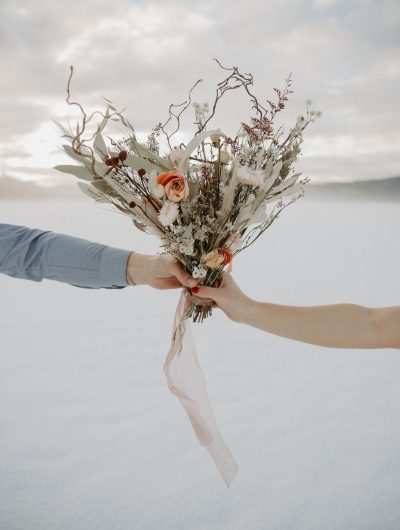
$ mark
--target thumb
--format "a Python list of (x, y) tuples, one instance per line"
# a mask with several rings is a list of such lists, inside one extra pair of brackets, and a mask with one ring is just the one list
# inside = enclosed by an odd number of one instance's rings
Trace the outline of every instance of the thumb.
[(179, 263), (175, 262), (170, 264), (170, 270), (171, 274), (175, 276), (184, 286), (188, 287), (192, 287), (196, 285), (196, 281), (190, 274), (185, 271)]

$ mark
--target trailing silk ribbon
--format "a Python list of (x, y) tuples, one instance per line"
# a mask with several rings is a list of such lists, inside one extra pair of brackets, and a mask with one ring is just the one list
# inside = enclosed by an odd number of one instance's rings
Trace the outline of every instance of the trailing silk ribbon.
[[(164, 370), (170, 391), (179, 398), (189, 417), (200, 444), (208, 450), (223, 478), (227, 486), (231, 484), (238, 469), (236, 462), (221, 436), (218, 429), (208, 396), (204, 378), (197, 357), (189, 321), (185, 318), (193, 298), (187, 291), (183, 289), (177, 308), (174, 321), (171, 347), (168, 353), (164, 366)], [(200, 302), (204, 303), (204, 299)]]

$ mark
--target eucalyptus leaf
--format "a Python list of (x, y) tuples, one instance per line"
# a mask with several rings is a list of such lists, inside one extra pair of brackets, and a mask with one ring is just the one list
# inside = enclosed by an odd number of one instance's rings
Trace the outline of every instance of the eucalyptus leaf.
[(141, 231), (146, 233), (148, 232), (147, 227), (143, 224), (138, 222), (137, 220), (133, 219), (133, 222), (136, 227)]
[(301, 174), (302, 173), (297, 173), (283, 181), (282, 183), (272, 189), (271, 191), (275, 193), (278, 192), (282, 191), (294, 185), (298, 179)]
[(137, 140), (134, 134), (131, 138), (131, 142), (133, 150), (140, 156), (154, 160), (161, 168), (169, 170), (173, 168), (172, 163), (169, 158), (165, 158), (161, 157), (154, 152), (144, 146), (140, 145)]
[(109, 176), (104, 176), (104, 179), (109, 186), (113, 189), (116, 194), (122, 198), (125, 202), (130, 203), (133, 197), (133, 194), (125, 189), (117, 183), (116, 183), (112, 177), (108, 175)]
[(267, 215), (265, 204), (262, 204), (257, 210), (245, 225), (246, 228), (254, 224), (257, 224), (262, 222), (266, 219)]
[(102, 193), (97, 190), (90, 185), (84, 184), (80, 182), (77, 183), (82, 192), (91, 198), (97, 200), (101, 199), (104, 200)]
[(108, 150), (101, 133), (97, 133), (94, 139), (93, 146), (96, 151), (104, 158), (108, 156)]
[(79, 178), (88, 181), (92, 181), (93, 177), (92, 173), (85, 167), (81, 166), (67, 165), (59, 165), (54, 167), (56, 170), (64, 173), (71, 174)]
[[(106, 163), (95, 162), (94, 167), (97, 175), (104, 177), (107, 172), (109, 171), (110, 167), (105, 164)], [(86, 167), (91, 170), (91, 164), (89, 161), (89, 163)]]
[(140, 169), (145, 169), (146, 173), (150, 173), (154, 170), (159, 171), (160, 167), (145, 159), (141, 158), (141, 157), (130, 154), (128, 154), (127, 158), (124, 162), (124, 164), (128, 166), (134, 170), (137, 171)]
[(110, 116), (109, 107), (108, 105), (103, 119), (100, 124), (98, 128), (98, 132), (102, 132), (103, 128), (104, 129), (108, 122)]
[(62, 146), (68, 156), (69, 156), (75, 160), (82, 163), (86, 165), (89, 161), (90, 164), (90, 160), (89, 158), (82, 155), (76, 153), (70, 145), (64, 144)]
[(189, 142), (184, 151), (178, 165), (178, 170), (183, 174), (184, 163), (188, 160), (190, 156), (205, 139), (210, 136), (214, 134), (221, 134), (221, 131), (215, 130), (205, 131), (197, 136), (196, 136)]
[(98, 190), (108, 195), (114, 196), (117, 195), (115, 191), (110, 187), (108, 183), (103, 180), (95, 180), (91, 182), (92, 186), (94, 187)]

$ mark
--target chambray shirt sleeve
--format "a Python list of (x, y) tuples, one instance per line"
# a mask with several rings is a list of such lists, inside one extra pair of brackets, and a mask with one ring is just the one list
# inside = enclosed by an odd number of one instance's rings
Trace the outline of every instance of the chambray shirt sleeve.
[(126, 273), (127, 262), (131, 251), (111, 247), (62, 234), (19, 226), (0, 223), (0, 272), (12, 277), (40, 281), (44, 279), (50, 279), (70, 284), (78, 287), (95, 288), (122, 288), (127, 286)]

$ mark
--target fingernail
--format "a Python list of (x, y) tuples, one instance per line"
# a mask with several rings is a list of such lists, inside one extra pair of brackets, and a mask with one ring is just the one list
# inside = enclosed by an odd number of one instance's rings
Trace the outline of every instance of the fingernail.
[(192, 287), (191, 290), (191, 292), (196, 294), (197, 292), (198, 294), (199, 288), (200, 287), (195, 286), (197, 287)]

